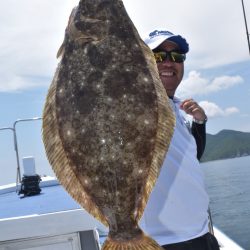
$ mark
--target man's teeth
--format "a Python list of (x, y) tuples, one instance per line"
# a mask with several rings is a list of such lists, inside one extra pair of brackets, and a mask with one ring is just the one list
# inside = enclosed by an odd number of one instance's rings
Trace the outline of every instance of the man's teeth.
[(161, 72), (161, 75), (164, 76), (173, 76), (174, 74), (174, 72)]

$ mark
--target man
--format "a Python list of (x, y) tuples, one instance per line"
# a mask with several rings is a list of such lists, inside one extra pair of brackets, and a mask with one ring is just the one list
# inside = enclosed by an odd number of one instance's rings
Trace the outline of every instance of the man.
[[(206, 115), (204, 111), (194, 100), (190, 99), (182, 101), (175, 97), (175, 92), (183, 77), (184, 71), (184, 61), (189, 50), (189, 45), (183, 37), (167, 31), (155, 30), (145, 39), (145, 43), (152, 49), (156, 60), (160, 78), (170, 99), (170, 103), (176, 118), (176, 123), (174, 133), (158, 179), (145, 209), (140, 225), (144, 231), (148, 234), (167, 250), (215, 250), (219, 249), (216, 238), (208, 232), (208, 207), (209, 199), (204, 187), (203, 174), (198, 161), (202, 155), (205, 147), (205, 131)], [(193, 117), (191, 129), (179, 110), (182, 110)]]

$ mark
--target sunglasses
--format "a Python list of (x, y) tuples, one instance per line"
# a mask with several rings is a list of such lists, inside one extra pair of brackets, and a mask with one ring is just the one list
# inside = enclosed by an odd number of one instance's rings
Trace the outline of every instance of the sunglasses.
[(157, 63), (163, 62), (163, 61), (167, 60), (167, 59), (171, 61), (171, 62), (180, 63), (184, 62), (186, 58), (186, 55), (184, 54), (179, 53), (175, 51), (157, 51), (159, 52), (154, 52), (154, 56)]

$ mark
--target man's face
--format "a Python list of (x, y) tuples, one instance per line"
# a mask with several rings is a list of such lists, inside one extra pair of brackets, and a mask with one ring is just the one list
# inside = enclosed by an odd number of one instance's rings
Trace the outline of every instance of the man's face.
[[(184, 71), (184, 65), (183, 63), (179, 63), (173, 62), (168, 59), (167, 60), (160, 62), (157, 63), (157, 65), (160, 77), (168, 95), (169, 96), (174, 96), (175, 92), (183, 77)], [(178, 45), (170, 41), (166, 40), (156, 49), (158, 50), (169, 51), (178, 50)]]

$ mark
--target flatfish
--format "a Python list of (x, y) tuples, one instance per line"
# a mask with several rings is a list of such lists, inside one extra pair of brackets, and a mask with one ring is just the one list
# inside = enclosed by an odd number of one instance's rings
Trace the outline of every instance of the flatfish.
[(58, 53), (60, 60), (46, 99), (43, 116), (43, 139), (48, 159), (58, 179), (72, 197), (87, 211), (104, 224), (109, 227), (109, 233), (102, 249), (162, 249), (155, 241), (143, 233), (138, 224), (159, 173), (172, 136), (175, 120), (165, 91), (161, 83), (153, 55), (149, 48), (141, 40), (121, 1), (117, 0), (81, 0), (70, 16), (63, 43)]

